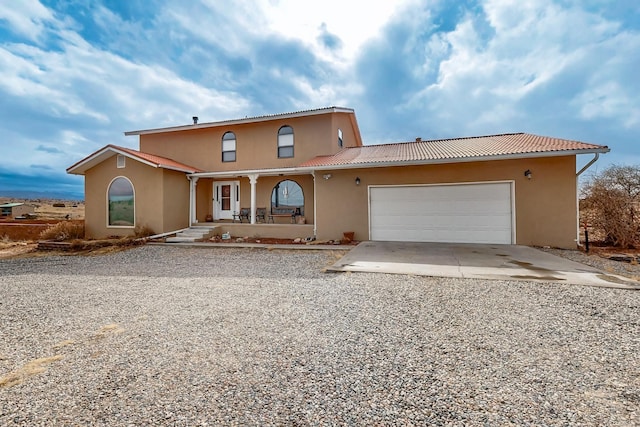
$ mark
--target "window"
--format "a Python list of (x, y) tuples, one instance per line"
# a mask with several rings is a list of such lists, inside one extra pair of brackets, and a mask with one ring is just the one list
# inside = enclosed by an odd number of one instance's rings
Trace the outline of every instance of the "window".
[(294, 157), (294, 138), (293, 129), (289, 126), (284, 126), (279, 129), (278, 134), (278, 158), (287, 158)]
[(236, 162), (236, 135), (232, 132), (226, 132), (222, 138), (222, 162)]
[(294, 209), (297, 215), (304, 215), (304, 195), (301, 186), (296, 182), (292, 180), (285, 180), (278, 183), (273, 189), (271, 199), (271, 211), (274, 212), (274, 208), (279, 209)]
[(108, 225), (118, 227), (133, 227), (135, 224), (135, 201), (133, 185), (126, 177), (116, 177), (111, 183), (108, 190)]
[(338, 130), (338, 145), (339, 147), (343, 147), (343, 133), (341, 129), (339, 127)]
[(118, 154), (117, 157), (117, 168), (125, 168), (125, 156), (120, 154)]

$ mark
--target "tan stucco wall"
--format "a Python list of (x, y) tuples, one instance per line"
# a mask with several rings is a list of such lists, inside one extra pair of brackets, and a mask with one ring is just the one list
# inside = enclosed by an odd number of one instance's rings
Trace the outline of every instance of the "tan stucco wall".
[[(368, 185), (424, 184), (515, 180), (516, 243), (521, 245), (552, 246), (566, 248), (575, 248), (576, 228), (576, 195), (575, 156), (560, 157), (435, 165), (361, 169), (342, 171), (317, 171), (317, 211), (316, 226), (319, 239), (332, 239), (341, 238), (344, 231), (354, 231), (356, 240), (369, 240), (368, 201)], [(532, 170), (533, 177), (530, 181), (523, 175), (526, 169)], [(324, 173), (331, 173), (332, 178), (328, 180), (321, 179)], [(361, 178), (361, 184), (356, 186), (355, 177)]]
[[(307, 223), (312, 224), (314, 220), (313, 175), (297, 175), (293, 176), (260, 176), (256, 185), (256, 207), (262, 208), (266, 208), (269, 213), (271, 196), (273, 189), (278, 182), (285, 180), (291, 180), (296, 182), (301, 186), (304, 196), (304, 215)], [(213, 184), (214, 180), (206, 178), (198, 180), (197, 189), (197, 218), (199, 222), (204, 222), (207, 215), (213, 215)], [(251, 208), (251, 188), (249, 180), (246, 176), (227, 180), (217, 180), (214, 182), (237, 181), (240, 183), (240, 208)]]
[(163, 170), (163, 223), (162, 232), (166, 232), (183, 228), (189, 226), (189, 200), (190, 184), (184, 173), (168, 170)]
[(135, 226), (145, 226), (158, 233), (184, 227), (188, 224), (189, 189), (187, 180), (184, 173), (155, 168), (127, 158), (125, 168), (120, 169), (116, 168), (116, 155), (95, 166), (85, 173), (85, 237), (90, 238), (103, 238), (109, 236), (128, 236), (134, 234), (134, 227), (112, 227), (107, 225), (107, 194), (108, 188), (113, 179), (119, 176), (124, 176), (132, 182), (135, 194)]
[[(343, 142), (345, 147), (357, 145), (357, 140), (348, 113), (334, 113), (280, 120), (276, 120), (257, 123), (240, 124), (206, 129), (198, 129), (176, 132), (140, 135), (140, 151), (163, 156), (206, 171), (226, 171), (293, 167), (316, 156), (332, 154), (339, 151), (337, 140), (337, 128), (343, 129)], [(286, 124), (294, 128), (294, 158), (277, 158), (278, 130)], [(236, 137), (236, 162), (221, 162), (221, 137), (228, 131), (234, 132)]]

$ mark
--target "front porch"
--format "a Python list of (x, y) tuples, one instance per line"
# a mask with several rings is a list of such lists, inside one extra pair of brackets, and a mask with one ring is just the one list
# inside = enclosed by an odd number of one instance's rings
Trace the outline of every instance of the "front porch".
[(195, 227), (216, 227), (215, 235), (228, 233), (235, 237), (252, 237), (294, 239), (315, 237), (315, 178), (313, 173), (302, 174), (298, 171), (277, 170), (259, 173), (226, 172), (192, 174), (190, 178), (190, 224)]
[(260, 223), (252, 224), (248, 223), (216, 222), (200, 222), (192, 224), (195, 227), (208, 227), (215, 228), (214, 235), (221, 235), (228, 232), (232, 237), (275, 238), (291, 239), (313, 237), (314, 235), (314, 224), (280, 224)]

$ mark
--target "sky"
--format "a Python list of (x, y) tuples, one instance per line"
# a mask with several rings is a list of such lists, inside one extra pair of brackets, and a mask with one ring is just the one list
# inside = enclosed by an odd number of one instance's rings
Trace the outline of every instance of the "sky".
[[(53, 191), (83, 196), (83, 177), (67, 175), (66, 168), (109, 143), (138, 149), (138, 138), (124, 135), (125, 131), (190, 124), (194, 115), (206, 122), (335, 106), (354, 108), (365, 144), (524, 132), (606, 145), (612, 149), (589, 170), (597, 173), (612, 164), (640, 165), (640, 3), (636, 0), (395, 0), (377, 2), (354, 0), (233, 0), (0, 0), (0, 194), (9, 191)], [(579, 163), (585, 164), (592, 156), (580, 156)]]

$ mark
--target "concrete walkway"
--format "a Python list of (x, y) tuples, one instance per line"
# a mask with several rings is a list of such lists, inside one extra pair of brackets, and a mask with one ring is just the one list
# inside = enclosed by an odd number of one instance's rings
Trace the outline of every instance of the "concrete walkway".
[(395, 242), (380, 242), (366, 241), (358, 245), (327, 270), (332, 271), (372, 272), (429, 276), (505, 280), (518, 280), (554, 282), (625, 289), (640, 290), (640, 283), (625, 277), (602, 272), (592, 267), (565, 259), (530, 247), (513, 245), (434, 243)]

